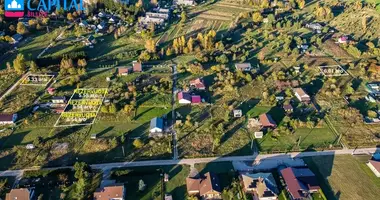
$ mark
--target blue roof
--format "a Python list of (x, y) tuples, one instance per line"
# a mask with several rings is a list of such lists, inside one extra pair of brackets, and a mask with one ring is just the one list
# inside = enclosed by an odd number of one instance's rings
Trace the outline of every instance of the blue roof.
[(373, 154), (373, 159), (379, 161), (380, 161), (380, 152), (376, 152), (378, 153)]
[(153, 118), (150, 122), (150, 129), (157, 128), (163, 129), (163, 119), (158, 117)]

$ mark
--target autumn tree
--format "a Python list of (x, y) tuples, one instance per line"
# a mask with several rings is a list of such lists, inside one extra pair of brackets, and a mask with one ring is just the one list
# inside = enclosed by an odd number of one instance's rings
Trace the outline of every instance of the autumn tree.
[(154, 40), (153, 39), (150, 39), (146, 40), (145, 46), (146, 50), (150, 53), (155, 53), (156, 51), (156, 45)]
[(38, 67), (36, 63), (34, 61), (30, 61), (30, 71), (33, 72), (37, 72), (38, 71)]
[(87, 66), (87, 64), (86, 59), (82, 58), (84, 59), (78, 59), (77, 64), (79, 67), (83, 67)]
[(72, 21), (74, 18), (72, 14), (70, 13), (68, 13), (67, 16), (67, 20)]
[(15, 70), (18, 74), (22, 74), (25, 73), (26, 69), (26, 65), (24, 55), (22, 54), (18, 54), (14, 61), (13, 60), (13, 65)]
[(261, 6), (260, 4), (261, 8), (268, 8), (270, 4), (269, 1), (270, 0), (262, 0), (261, 2)]
[(142, 148), (144, 144), (143, 143), (140, 139), (139, 140), (138, 138), (133, 141), (133, 146), (138, 149)]
[(252, 16), (252, 18), (253, 22), (258, 23), (262, 22), (263, 18), (260, 12), (255, 12)]
[(28, 31), (26, 27), (22, 22), (18, 22), (17, 25), (17, 33), (20, 34), (26, 34)]
[(298, 8), (303, 9), (305, 6), (305, 0), (297, 0), (297, 2)]

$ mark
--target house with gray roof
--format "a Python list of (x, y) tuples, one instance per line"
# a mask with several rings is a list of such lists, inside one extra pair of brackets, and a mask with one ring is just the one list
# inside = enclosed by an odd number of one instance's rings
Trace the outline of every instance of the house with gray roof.
[(158, 136), (162, 136), (162, 134), (164, 130), (164, 123), (163, 119), (159, 117), (157, 117), (153, 118), (150, 122), (150, 128), (149, 132), (150, 132), (149, 136), (151, 137)]

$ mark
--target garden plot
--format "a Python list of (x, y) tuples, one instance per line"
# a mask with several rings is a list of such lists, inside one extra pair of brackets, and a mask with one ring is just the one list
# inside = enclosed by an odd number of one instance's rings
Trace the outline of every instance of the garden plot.
[(34, 102), (44, 91), (45, 87), (39, 86), (24, 86), (18, 85), (11, 93), (4, 97), (3, 102), (3, 103), (0, 107), (0, 111), (2, 112), (15, 113), (21, 111), (25, 111), (31, 108)]
[(54, 126), (57, 127), (72, 126), (87, 125), (91, 125), (93, 124), (103, 102), (104, 98), (108, 91), (106, 88), (94, 89), (87, 89), (81, 88), (83, 89), (78, 89), (74, 90), (74, 93), (69, 100), (67, 105), (57, 121)]

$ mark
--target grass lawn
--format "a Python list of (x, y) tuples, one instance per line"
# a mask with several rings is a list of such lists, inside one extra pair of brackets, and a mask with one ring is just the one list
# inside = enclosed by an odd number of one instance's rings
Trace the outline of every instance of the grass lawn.
[[(288, 151), (293, 150), (297, 151), (300, 150), (304, 150), (308, 148), (312, 149), (315, 148), (329, 148), (329, 145), (335, 142), (337, 138), (333, 132), (329, 128), (314, 128), (313, 129), (307, 128), (298, 128), (294, 134), (285, 135), (281, 135), (276, 139), (271, 137), (270, 133), (265, 135), (262, 139), (257, 139), (259, 147), (262, 152), (283, 151)], [(297, 145), (299, 141), (299, 149)]]
[(380, 179), (377, 178), (364, 163), (371, 157), (367, 156), (336, 155), (338, 156), (329, 156), (311, 157), (303, 158), (308, 165), (317, 175), (323, 191), (328, 199), (336, 199), (355, 200), (359, 199), (374, 200), (378, 199), (378, 194), (380, 190)]
[(5, 148), (11, 148), (16, 145), (25, 145), (31, 143), (38, 137), (47, 138), (49, 137), (49, 133), (51, 130), (51, 128), (43, 128), (39, 127), (41, 128), (28, 128), (18, 129), (9, 136), (6, 139), (2, 147)]
[[(38, 54), (40, 54), (44, 48), (45, 48), (50, 44), (52, 39), (56, 38), (60, 32), (59, 29), (55, 29), (55, 30), (49, 33), (45, 33), (45, 31), (39, 31), (36, 33), (28, 36), (28, 35), (23, 38), (25, 38), (22, 42), (21, 40), (21, 45), (18, 49), (18, 53), (24, 54), (26, 60), (28, 60), (31, 58), (36, 58)], [(12, 56), (0, 63), (0, 69), (6, 68), (6, 62), (8, 62), (12, 63), (12, 61), (16, 58), (17, 54), (13, 54)]]

